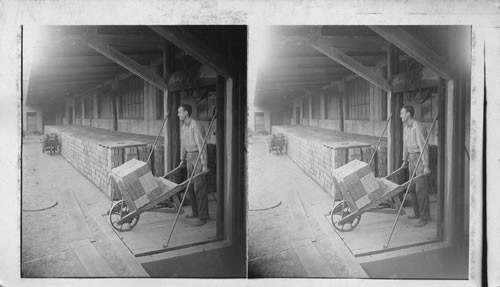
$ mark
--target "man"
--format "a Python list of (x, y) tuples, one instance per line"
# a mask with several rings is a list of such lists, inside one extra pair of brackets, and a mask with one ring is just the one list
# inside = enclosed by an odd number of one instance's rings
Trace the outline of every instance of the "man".
[[(178, 108), (178, 117), (182, 123), (181, 132), (181, 147), (180, 162), (179, 166), (186, 166), (188, 178), (190, 176), (195, 168), (195, 175), (201, 172), (206, 173), (210, 172), (207, 165), (207, 156), (206, 149), (202, 148), (204, 138), (202, 130), (197, 121), (191, 118), (192, 109), (190, 105), (184, 104)], [(205, 225), (208, 219), (208, 195), (206, 187), (205, 177), (203, 174), (192, 181), (189, 191), (188, 190), (192, 203), (192, 213), (185, 216), (188, 218), (199, 218), (193, 225), (194, 227)], [(200, 155), (200, 159), (196, 168), (194, 166), (199, 155)]]
[[(399, 113), (404, 126), (403, 135), (403, 168), (409, 168), (409, 174), (412, 175), (416, 168), (416, 176), (423, 174), (430, 174), (429, 164), (428, 147), (424, 149), (425, 141), (427, 133), (425, 127), (419, 122), (413, 119), (414, 114), (414, 110), (413, 106), (404, 106)], [(408, 217), (412, 219), (420, 218), (416, 225), (418, 228), (426, 225), (430, 219), (429, 198), (428, 192), (427, 177), (423, 176), (411, 187), (409, 191), (413, 198), (414, 215)], [(416, 166), (420, 153), (422, 156), (418, 167)]]

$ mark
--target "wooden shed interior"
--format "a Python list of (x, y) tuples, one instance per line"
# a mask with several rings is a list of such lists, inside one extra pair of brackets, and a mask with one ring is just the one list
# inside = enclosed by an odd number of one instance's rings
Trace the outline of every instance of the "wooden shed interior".
[[(281, 125), (293, 127), (330, 129), (348, 134), (379, 137), (391, 116), (387, 131), (383, 138), (388, 147), (387, 172), (392, 172), (401, 165), (403, 127), (399, 116), (401, 107), (405, 104), (415, 105), (416, 120), (423, 121), (428, 130), (434, 119), (439, 118), (430, 140), (430, 145), (436, 146), (437, 224), (435, 240), (453, 244), (468, 241), (469, 153), (471, 54), (471, 28), (464, 26), (273, 26), (268, 29), (265, 36), (263, 56), (259, 63), (256, 81), (254, 105), (264, 111), (270, 111), (271, 125)], [(264, 115), (261, 111), (255, 121), (261, 123)]]
[[(246, 71), (247, 35), (245, 26), (194, 26), (42, 26), (36, 33), (36, 44), (32, 47), (23, 47), (23, 59), (31, 59), (30, 63), (24, 61), (23, 72), (23, 101), (26, 111), (43, 115), (43, 126), (59, 126), (107, 132), (136, 140), (140, 138), (150, 145), (162, 129), (159, 142), (164, 146), (164, 171), (170, 171), (179, 164), (180, 145), (179, 141), (180, 127), (177, 110), (180, 104), (189, 102), (193, 107), (194, 117), (207, 127), (217, 109), (217, 118), (208, 142), (213, 144), (213, 183), (216, 187), (216, 239), (233, 246), (245, 246), (244, 158), (243, 149), (246, 118), (243, 112), (246, 108)], [(157, 246), (153, 253), (166, 251)]]

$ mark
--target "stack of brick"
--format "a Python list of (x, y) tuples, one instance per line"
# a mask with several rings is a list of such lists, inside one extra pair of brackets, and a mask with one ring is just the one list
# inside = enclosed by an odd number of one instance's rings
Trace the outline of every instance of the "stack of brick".
[[(293, 134), (287, 134), (288, 145), (288, 154), (292, 160), (294, 160), (298, 166), (318, 184), (325, 190), (330, 190), (332, 186), (332, 180), (331, 171), (333, 168), (332, 153), (332, 149), (319, 142), (305, 140), (305, 139), (298, 137)], [(277, 127), (274, 131), (276, 133), (281, 133)], [(284, 130), (283, 134), (287, 133)]]
[(154, 156), (153, 163), (153, 167), (154, 175), (158, 177), (163, 176), (165, 172), (164, 167), (164, 146), (162, 145), (157, 145), (155, 148), (153, 155)]
[[(61, 133), (56, 127), (47, 127), (46, 132), (49, 133), (57, 133), (61, 139), (61, 153), (66, 159), (72, 165), (83, 175), (101, 190), (109, 193), (110, 190), (108, 178), (108, 171), (115, 166), (110, 165), (110, 154), (114, 151), (95, 142), (87, 141), (83, 138), (71, 136), (65, 133)], [(121, 162), (117, 163), (118, 166)]]
[[(142, 158), (146, 158), (149, 154), (146, 146), (133, 147), (129, 148), (113, 147), (106, 146), (94, 141), (91, 141), (83, 137), (76, 137), (59, 131), (56, 126), (47, 126), (45, 132), (48, 133), (55, 133), (61, 138), (61, 155), (83, 175), (103, 192), (110, 196), (112, 188), (108, 176), (111, 170), (123, 164), (127, 160)], [(156, 157), (160, 159), (160, 164), (163, 164), (163, 148), (161, 154)], [(159, 165), (155, 168), (160, 169)], [(164, 166), (161, 166), (162, 171)]]
[(133, 211), (149, 203), (162, 195), (162, 190), (153, 175), (149, 167), (145, 162), (135, 159), (131, 159), (118, 167), (114, 168), (111, 172), (115, 178), (124, 199), (131, 210)]
[[(333, 194), (337, 200), (341, 199), (341, 193), (335, 186), (333, 176), (331, 170), (341, 167), (350, 161), (356, 159), (368, 162), (374, 149), (374, 146), (368, 147), (355, 147), (351, 148), (347, 147), (333, 147), (326, 145), (319, 140), (317, 141), (303, 138), (292, 133), (288, 133), (287, 130), (278, 126), (273, 126), (273, 133), (284, 133), (288, 140), (288, 156), (328, 194)], [(386, 175), (387, 163), (387, 146), (380, 146), (377, 155), (370, 166), (376, 175), (381, 177)]]
[(352, 209), (356, 210), (365, 206), (382, 196), (384, 192), (367, 163), (355, 159), (352, 161), (337, 169), (333, 170), (334, 181), (336, 186), (341, 190), (345, 200), (347, 200)]

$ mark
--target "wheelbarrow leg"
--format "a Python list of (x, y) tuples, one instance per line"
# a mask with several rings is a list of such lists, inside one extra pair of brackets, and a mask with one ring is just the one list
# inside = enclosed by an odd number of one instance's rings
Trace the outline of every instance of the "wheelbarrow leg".
[[(400, 201), (399, 195), (397, 195), (394, 197), (396, 210), (399, 210), (402, 204), (401, 199)], [(406, 214), (406, 213), (404, 208), (405, 207), (401, 208), (401, 213), (399, 214), (404, 215)]]
[(181, 206), (179, 198), (176, 193), (173, 197), (172, 197), (175, 204), (175, 208), (174, 212), (175, 212), (179, 211), (179, 207), (180, 209), (180, 210), (179, 214), (183, 214), (184, 212), (183, 208)]

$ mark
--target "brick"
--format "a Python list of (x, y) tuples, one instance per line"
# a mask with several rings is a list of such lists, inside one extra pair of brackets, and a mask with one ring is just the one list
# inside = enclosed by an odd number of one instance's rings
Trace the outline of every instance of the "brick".
[[(381, 189), (374, 177), (367, 163), (358, 160), (354, 160), (337, 169), (333, 170), (333, 173), (341, 188), (348, 188), (343, 190), (343, 194), (350, 194), (351, 202), (349, 203), (356, 206), (359, 208), (366, 205), (370, 202), (370, 198), (368, 195), (373, 192)], [(345, 186), (341, 185), (345, 182)]]
[(119, 183), (119, 186), (126, 187), (121, 189), (123, 193), (128, 193), (128, 196), (124, 197), (125, 200), (129, 200), (134, 203), (137, 207), (141, 207), (149, 202), (146, 194), (160, 189), (160, 188), (157, 182), (154, 178), (147, 164), (136, 159), (132, 159), (111, 171)]

